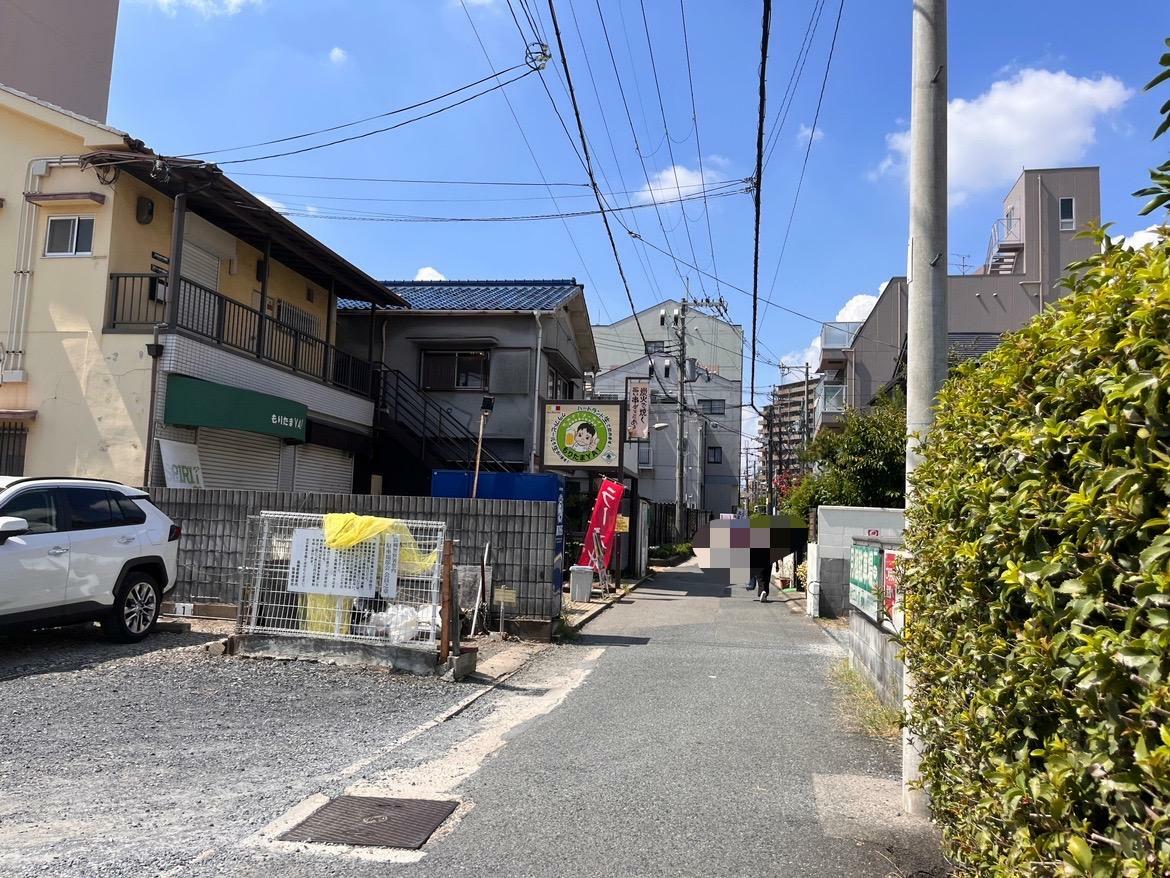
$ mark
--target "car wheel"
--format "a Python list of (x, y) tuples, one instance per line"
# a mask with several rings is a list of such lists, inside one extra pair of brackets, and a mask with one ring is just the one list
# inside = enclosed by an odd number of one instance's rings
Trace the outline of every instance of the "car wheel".
[(102, 622), (103, 628), (111, 639), (120, 642), (137, 642), (146, 637), (152, 630), (159, 616), (161, 604), (158, 586), (153, 577), (143, 572), (131, 571), (116, 591), (114, 605), (109, 616)]

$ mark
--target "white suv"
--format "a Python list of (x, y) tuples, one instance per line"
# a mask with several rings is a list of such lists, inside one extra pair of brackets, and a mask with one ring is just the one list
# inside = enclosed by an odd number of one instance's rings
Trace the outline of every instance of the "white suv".
[(78, 478), (0, 477), (0, 629), (55, 626), (97, 620), (113, 639), (128, 642), (139, 641), (150, 632), (158, 618), (163, 594), (174, 587), (180, 529), (150, 502), (147, 493), (115, 482)]

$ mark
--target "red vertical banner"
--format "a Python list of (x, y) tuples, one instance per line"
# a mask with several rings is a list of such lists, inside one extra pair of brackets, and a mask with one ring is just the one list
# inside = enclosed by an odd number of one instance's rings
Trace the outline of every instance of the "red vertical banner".
[[(624, 494), (625, 488), (621, 483), (603, 478), (595, 503), (578, 564), (582, 566), (608, 567), (615, 539), (615, 531), (621, 500)], [(604, 555), (603, 559), (594, 560), (594, 533), (599, 535)]]

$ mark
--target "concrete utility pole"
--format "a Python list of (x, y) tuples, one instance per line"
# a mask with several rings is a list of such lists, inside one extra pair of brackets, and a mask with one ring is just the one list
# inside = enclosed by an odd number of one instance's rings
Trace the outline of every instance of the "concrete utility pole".
[[(804, 369), (804, 390), (802, 414), (802, 450), (807, 455), (810, 442), (810, 417), (811, 411), (810, 388), (810, 371), (809, 364), (805, 362)], [(811, 464), (806, 461), (805, 466), (810, 468)]]
[(676, 541), (681, 542), (685, 539), (684, 531), (685, 499), (684, 495), (685, 475), (685, 407), (686, 336), (687, 299), (684, 295), (679, 314), (679, 321), (676, 328), (680, 344), (680, 351), (677, 367), (678, 404), (677, 408), (678, 416), (676, 443), (677, 458), (676, 463), (676, 477), (675, 522)]
[[(910, 221), (908, 263), (907, 378), (907, 508), (913, 501), (908, 479), (920, 460), (918, 446), (931, 426), (936, 395), (947, 373), (947, 0), (914, 0), (913, 10), (910, 175)], [(909, 784), (919, 778), (920, 754), (913, 738), (903, 730), (903, 808), (909, 813), (923, 815), (928, 811), (928, 800), (923, 790), (910, 789)], [(903, 701), (908, 708), (913, 696), (913, 679), (907, 671), (904, 684)]]
[(774, 477), (773, 454), (772, 421), (773, 408), (765, 406), (765, 430), (766, 442), (765, 449), (766, 457), (765, 470), (767, 482), (767, 507), (766, 512), (770, 515), (774, 514), (775, 504)]

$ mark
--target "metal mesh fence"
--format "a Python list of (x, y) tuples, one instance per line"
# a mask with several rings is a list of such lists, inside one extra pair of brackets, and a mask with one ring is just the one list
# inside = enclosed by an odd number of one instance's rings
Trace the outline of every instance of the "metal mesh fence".
[(436, 647), (439, 639), (442, 557), (446, 526), (443, 522), (393, 519), (383, 532), (343, 549), (328, 548), (322, 528), (323, 515), (277, 512), (265, 512), (248, 518), (244, 563), (241, 569), (238, 632), (293, 635), (378, 643), (403, 643)]

